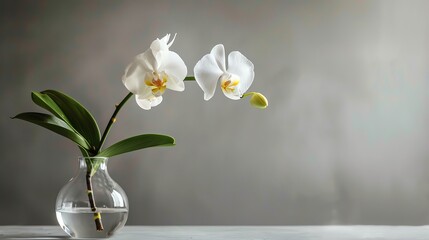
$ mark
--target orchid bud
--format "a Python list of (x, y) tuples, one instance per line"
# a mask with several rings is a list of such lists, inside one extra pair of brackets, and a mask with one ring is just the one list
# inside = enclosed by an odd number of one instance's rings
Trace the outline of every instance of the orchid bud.
[(268, 101), (265, 96), (260, 93), (256, 92), (254, 92), (251, 97), (250, 99), (250, 103), (253, 107), (261, 109), (265, 109), (268, 105)]

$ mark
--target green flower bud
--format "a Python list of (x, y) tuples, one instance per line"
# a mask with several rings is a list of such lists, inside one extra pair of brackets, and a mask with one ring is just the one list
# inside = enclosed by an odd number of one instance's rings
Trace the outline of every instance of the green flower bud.
[(250, 103), (253, 107), (261, 109), (265, 109), (268, 105), (268, 101), (265, 96), (260, 93), (256, 92), (254, 92), (251, 97), (250, 99)]

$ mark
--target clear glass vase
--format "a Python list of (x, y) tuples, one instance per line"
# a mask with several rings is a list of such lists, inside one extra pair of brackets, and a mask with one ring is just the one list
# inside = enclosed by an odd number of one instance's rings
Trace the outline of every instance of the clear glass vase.
[(79, 169), (77, 173), (60, 191), (57, 197), (56, 204), (56, 215), (59, 224), (65, 232), (74, 238), (106, 238), (111, 236), (125, 225), (128, 215), (128, 200), (124, 190), (108, 175), (107, 166), (108, 158), (92, 157), (79, 157)]

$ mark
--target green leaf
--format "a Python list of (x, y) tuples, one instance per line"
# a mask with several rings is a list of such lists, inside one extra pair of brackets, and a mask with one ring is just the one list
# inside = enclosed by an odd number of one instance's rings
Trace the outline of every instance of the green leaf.
[(97, 124), (94, 118), (88, 110), (84, 107), (77, 101), (71, 97), (63, 93), (53, 90), (47, 90), (42, 92), (42, 94), (45, 94), (51, 98), (58, 106), (64, 114), (65, 118), (63, 120), (68, 122), (73, 128), (91, 144), (91, 149), (89, 150), (93, 150), (98, 146), (100, 139), (100, 132)]
[(81, 151), (83, 157), (89, 157), (89, 154), (87, 149), (83, 148), (80, 146), (78, 146), (80, 151)]
[(109, 157), (129, 152), (146, 148), (150, 147), (161, 146), (171, 146), (175, 145), (175, 141), (172, 137), (164, 135), (152, 134), (143, 134), (126, 139), (119, 142), (107, 148), (100, 152), (97, 156), (104, 157)]
[(71, 140), (76, 143), (81, 147), (85, 149), (89, 149), (89, 145), (83, 137), (77, 133), (72, 130), (65, 122), (58, 118), (54, 116), (48, 114), (31, 112), (27, 112), (25, 113), (21, 113), (11, 119), (19, 119), (30, 122), (43, 127), (50, 130)]
[(58, 105), (51, 99), (48, 95), (37, 92), (32, 92), (31, 95), (33, 102), (39, 106), (47, 110), (53, 114), (57, 117), (68, 123), (67, 117), (65, 115)]

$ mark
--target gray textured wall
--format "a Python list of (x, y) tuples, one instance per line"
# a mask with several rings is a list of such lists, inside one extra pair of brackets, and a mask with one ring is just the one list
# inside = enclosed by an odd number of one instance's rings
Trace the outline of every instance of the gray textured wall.
[(161, 105), (150, 111), (143, 111), (132, 101), (127, 103), (111, 133), (108, 144), (138, 133), (165, 133), (176, 137), (177, 146), (173, 148), (156, 148), (115, 157), (109, 163), (110, 174), (128, 193), (131, 209), (128, 224), (429, 224), (429, 101), (429, 18), (427, 1), (198, 1), (4, 1), (0, 2), (1, 20), (1, 96), (0, 219), (0, 224), (55, 224), (54, 204), (57, 192), (76, 171), (79, 152), (71, 142), (36, 126), (8, 118), (20, 112), (38, 110), (30, 100), (31, 90), (58, 89), (74, 96), (90, 109), (103, 127), (113, 110), (113, 106), (127, 93), (120, 80), (125, 67), (135, 55), (145, 50), (154, 38), (170, 33), (179, 33), (172, 49), (182, 56), (189, 69), (217, 43), (223, 43), (228, 51), (239, 50), (255, 63), (256, 78), (251, 90), (263, 91), (270, 100), (270, 106), (265, 112), (250, 108), (246, 102), (226, 99), (219, 90), (210, 102), (203, 101), (203, 93), (195, 83), (186, 83), (185, 93), (167, 92)]

